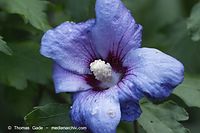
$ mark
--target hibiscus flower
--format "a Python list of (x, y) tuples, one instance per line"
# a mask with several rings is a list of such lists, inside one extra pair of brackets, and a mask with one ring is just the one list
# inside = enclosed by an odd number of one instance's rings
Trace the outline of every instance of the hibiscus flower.
[(41, 47), (41, 54), (54, 60), (53, 81), (54, 79), (55, 89), (57, 93), (64, 92), (72, 92), (73, 98), (73, 104), (70, 112), (73, 123), (77, 126), (86, 126), (90, 132), (99, 133), (112, 133), (116, 132), (116, 128), (120, 121), (120, 120), (133, 121), (140, 117), (141, 111), (139, 104), (139, 100), (144, 97), (151, 99), (162, 99), (168, 97), (174, 88), (183, 81), (184, 68), (182, 64), (171, 56), (167, 55), (160, 51), (152, 48), (141, 48), (142, 34), (142, 26), (136, 23), (129, 11), (120, 0), (96, 0), (96, 5), (95, 9), (96, 13), (96, 19), (92, 19), (85, 22), (79, 23), (65, 22), (53, 29), (47, 31), (42, 38)]

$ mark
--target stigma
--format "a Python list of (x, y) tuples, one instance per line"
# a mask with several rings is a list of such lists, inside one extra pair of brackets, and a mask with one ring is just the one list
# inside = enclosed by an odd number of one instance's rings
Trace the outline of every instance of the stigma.
[(112, 80), (112, 68), (110, 64), (105, 62), (106, 61), (102, 61), (101, 59), (97, 60), (96, 60), (90, 64), (90, 69), (93, 74), (94, 74), (95, 78), (96, 79), (102, 82), (111, 82)]

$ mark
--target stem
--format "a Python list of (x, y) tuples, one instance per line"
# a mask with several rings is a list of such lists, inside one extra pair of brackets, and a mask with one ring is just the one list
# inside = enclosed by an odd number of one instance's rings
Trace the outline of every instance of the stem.
[(38, 90), (37, 97), (34, 97), (33, 100), (33, 107), (38, 106), (43, 95), (44, 91), (44, 89), (42, 88), (38, 88)]
[(134, 133), (139, 133), (138, 130), (138, 124), (136, 119), (133, 123), (133, 127)]

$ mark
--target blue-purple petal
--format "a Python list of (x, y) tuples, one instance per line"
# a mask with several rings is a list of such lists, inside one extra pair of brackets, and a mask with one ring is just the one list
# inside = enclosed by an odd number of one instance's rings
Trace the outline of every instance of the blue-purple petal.
[(90, 37), (90, 30), (94, 23), (94, 20), (90, 20), (83, 23), (79, 23), (77, 24), (69, 22), (65, 22), (54, 29), (48, 30), (44, 35), (42, 39), (41, 46), (41, 51), (40, 49), (41, 54), (45, 56), (54, 60), (54, 61), (65, 69), (71, 71), (78, 73), (83, 74), (89, 73), (89, 63), (95, 59), (97, 55), (95, 51), (92, 43)]
[(129, 101), (125, 101), (121, 103), (120, 102), (121, 112), (121, 120), (126, 121), (133, 121), (137, 119), (141, 115), (141, 111), (142, 112), (138, 101), (130, 100)]
[(123, 66), (128, 68), (125, 78), (130, 80), (133, 84), (135, 89), (147, 96), (147, 97), (152, 98), (162, 99), (169, 96), (173, 89), (184, 80), (184, 66), (179, 61), (174, 58), (170, 56), (165, 54), (158, 50), (150, 48), (140, 48), (135, 50), (131, 50), (127, 55), (123, 63)]
[(141, 110), (139, 105), (139, 101), (143, 96), (143, 94), (136, 88), (135, 88), (134, 84), (125, 77), (116, 85), (115, 89), (118, 91), (118, 97), (120, 102), (121, 114), (121, 120), (128, 121), (133, 121), (137, 119), (140, 115), (141, 114)]
[(135, 23), (135, 21), (131, 15), (130, 11), (128, 10), (120, 0), (97, 0), (95, 10), (96, 8), (96, 21), (95, 25), (92, 30), (92, 34), (97, 50), (104, 60), (105, 59), (107, 58), (109, 54), (111, 54), (116, 57), (121, 58), (131, 49), (135, 49), (141, 46), (141, 36), (142, 26), (138, 24)]
[(124, 101), (134, 100), (136, 101), (140, 100), (143, 96), (143, 95), (140, 90), (138, 90), (132, 82), (126, 77), (124, 77), (117, 85), (118, 88), (117, 89), (120, 102), (126, 102)]
[(75, 92), (87, 90), (93, 87), (89, 86), (85, 80), (84, 75), (78, 75), (71, 72), (62, 68), (62, 67), (55, 63), (54, 65), (53, 72), (53, 77), (55, 89), (56, 93), (65, 92)]
[(73, 104), (71, 112), (71, 116), (73, 123), (77, 126), (86, 126), (90, 132), (95, 133), (114, 133), (116, 132), (116, 128), (120, 121), (121, 116), (120, 107), (118, 99), (116, 90), (110, 89), (102, 91), (96, 91), (90, 90), (74, 94), (73, 100)]

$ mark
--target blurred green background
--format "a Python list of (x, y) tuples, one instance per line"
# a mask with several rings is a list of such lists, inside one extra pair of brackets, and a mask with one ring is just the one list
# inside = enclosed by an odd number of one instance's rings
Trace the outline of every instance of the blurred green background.
[[(0, 111), (0, 132), (7, 132), (8, 125), (14, 126), (15, 125), (23, 126), (27, 125), (57, 125), (65, 123), (71, 125), (69, 118), (67, 118), (67, 113), (71, 103), (70, 98), (70, 94), (55, 94), (53, 83), (51, 77), (51, 61), (43, 57), (39, 53), (40, 41), (42, 36), (47, 29), (54, 27), (65, 21), (81, 22), (91, 18), (95, 18), (94, 5), (95, 7), (95, 0), (51, 0), (47, 1), (41, 0), (0, 0)], [(122, 0), (130, 10), (137, 22), (143, 26), (143, 46), (156, 48), (180, 60), (185, 65), (185, 80), (182, 86), (179, 87), (168, 100), (174, 100), (179, 106), (184, 107), (189, 114), (189, 120), (182, 122), (185, 127), (191, 130), (192, 133), (200, 133), (200, 55), (200, 1), (196, 0)], [(121, 122), (117, 130), (120, 133), (129, 133), (133, 132), (133, 127), (132, 123)], [(63, 109), (66, 113), (61, 117), (54, 117), (49, 120), (39, 116), (46, 116), (45, 111), (51, 111), (50, 114), (63, 114)], [(147, 129), (142, 126), (138, 126), (140, 133)], [(50, 103), (59, 103), (52, 106)], [(175, 130), (169, 133), (176, 133)], [(32, 109), (36, 106), (41, 107)], [(62, 107), (62, 104), (67, 105)]]

